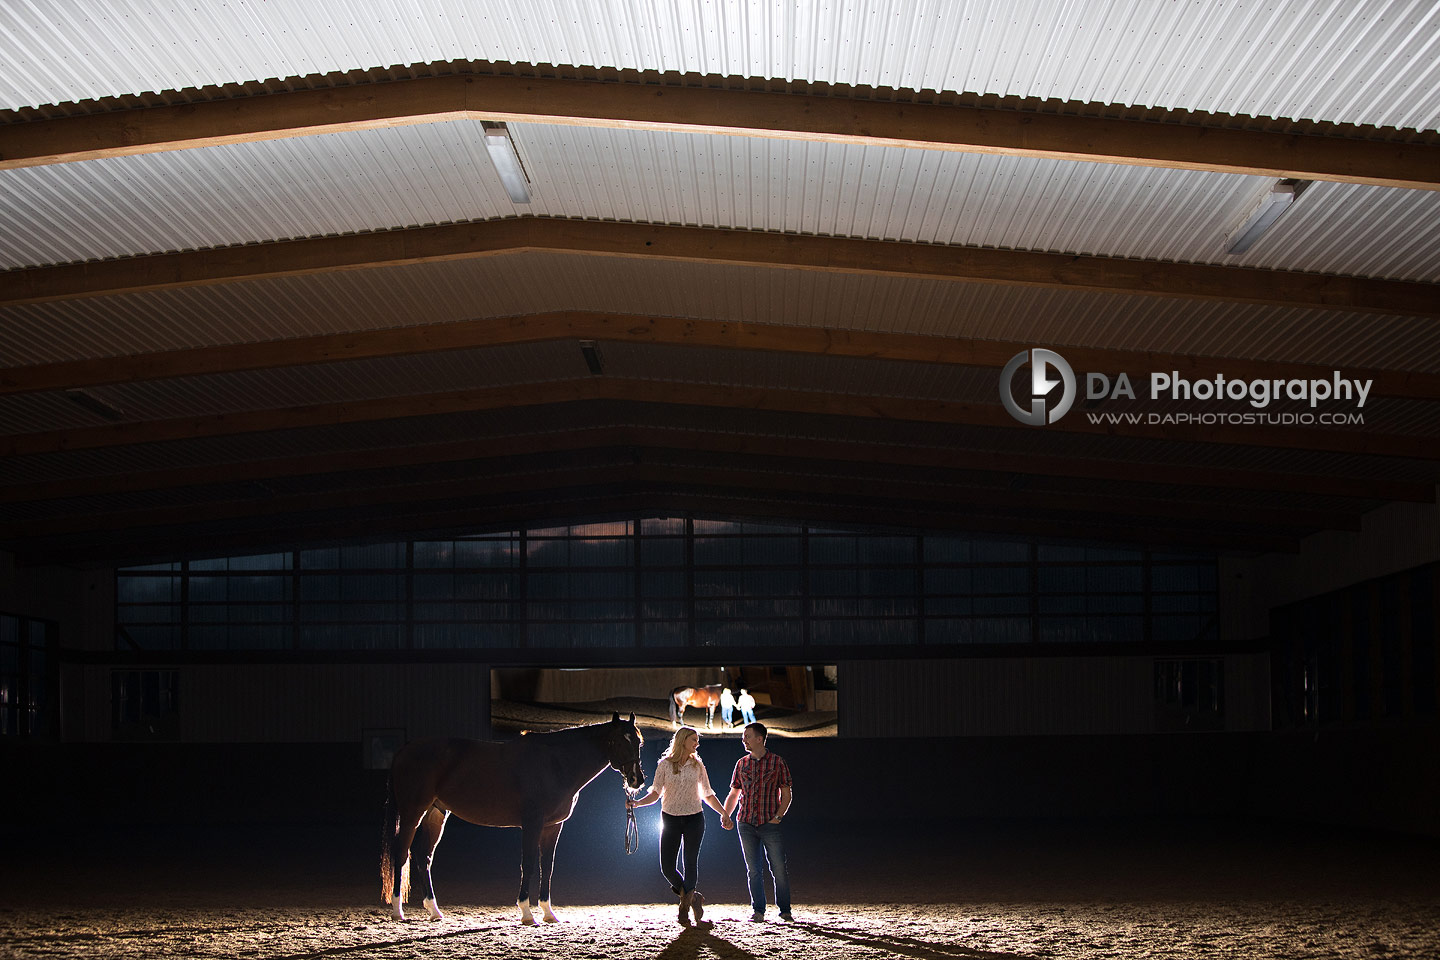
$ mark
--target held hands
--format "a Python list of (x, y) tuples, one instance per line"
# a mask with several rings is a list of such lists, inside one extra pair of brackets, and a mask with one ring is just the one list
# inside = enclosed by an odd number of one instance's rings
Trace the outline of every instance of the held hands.
[(735, 822), (731, 817), (722, 813), (721, 818), (721, 824), (723, 829), (728, 830), (733, 830), (735, 827)]

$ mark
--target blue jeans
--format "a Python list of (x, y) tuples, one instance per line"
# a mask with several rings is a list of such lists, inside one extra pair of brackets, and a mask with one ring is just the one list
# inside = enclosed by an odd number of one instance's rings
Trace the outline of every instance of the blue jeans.
[(781, 914), (789, 913), (791, 909), (789, 882), (781, 826), (774, 824), (755, 825), (740, 822), (737, 828), (747, 869), (749, 888), (753, 913), (764, 914), (766, 905), (765, 878), (767, 867), (774, 880), (776, 905)]

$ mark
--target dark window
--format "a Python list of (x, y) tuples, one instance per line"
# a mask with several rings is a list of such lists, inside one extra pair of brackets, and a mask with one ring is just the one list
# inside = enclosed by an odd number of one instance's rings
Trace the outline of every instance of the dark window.
[(1193, 642), (1215, 639), (1216, 586), (1214, 557), (1164, 554), (1102, 546), (969, 537), (917, 531), (862, 531), (751, 521), (644, 517), (583, 524), (527, 528), (439, 540), (352, 545), (150, 565), (117, 570), (117, 647), (161, 651), (751, 646)]

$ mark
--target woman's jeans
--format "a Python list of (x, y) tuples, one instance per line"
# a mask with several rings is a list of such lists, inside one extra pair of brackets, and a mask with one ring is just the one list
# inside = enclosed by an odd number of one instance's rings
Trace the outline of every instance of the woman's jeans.
[(771, 823), (758, 826), (742, 822), (737, 827), (746, 865), (753, 913), (764, 914), (766, 905), (765, 876), (767, 866), (774, 879), (776, 905), (780, 913), (787, 914), (791, 910), (789, 882), (781, 826)]
[[(662, 873), (674, 891), (694, 892), (698, 875), (698, 856), (705, 827), (704, 810), (691, 815), (677, 816), (662, 812), (662, 829), (660, 841), (660, 864)], [(676, 869), (677, 856), (683, 841), (683, 874)]]

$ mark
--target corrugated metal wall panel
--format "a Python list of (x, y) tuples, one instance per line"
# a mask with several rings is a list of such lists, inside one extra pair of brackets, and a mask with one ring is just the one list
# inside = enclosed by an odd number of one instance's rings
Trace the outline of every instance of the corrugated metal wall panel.
[(403, 728), (407, 739), (435, 736), (487, 737), (489, 667), (476, 664), (400, 664), (366, 665), (275, 664), (269, 665), (190, 666), (181, 669), (180, 688), (185, 742), (233, 743), (255, 742), (360, 742), (363, 730), (370, 728)]
[[(1268, 731), (1272, 728), (1270, 658), (1268, 653), (1244, 655), (1236, 654), (1224, 656), (1224, 689), (1227, 731)], [(1222, 635), (1243, 635), (1244, 630), (1237, 630), (1233, 634), (1222, 625)], [(1221, 602), (1222, 615), (1230, 609), (1225, 597)], [(1222, 564), (1220, 577), (1224, 579), (1226, 570)]]
[[(1157, 733), (1153, 704), (1153, 656), (1097, 658), (1063, 657), (848, 662), (841, 665), (840, 728), (842, 736), (867, 737), (1109, 735)], [(1226, 690), (1237, 699), (1233, 709), (1227, 701), (1227, 731), (1268, 730), (1268, 715), (1262, 717), (1255, 698), (1268, 697), (1268, 680), (1251, 665), (1231, 678), (1227, 661)]]
[(1440, 9), (1426, 0), (1289, 0), (1201, 5), (1152, 3), (1147, 0), (967, 0), (884, 0), (868, 5), (767, 3), (742, 0), (695, 4), (679, 0), (563, 0), (543, 6), (521, 0), (474, 5), (458, 0), (419, 0), (399, 6), (383, 0), (251, 0), (163, 9), (137, 0), (76, 7), (65, 0), (33, 0), (0, 8), (0, 24), (18, 52), (0, 73), (0, 107), (35, 105), (132, 93), (375, 67), (464, 59), (591, 65), (725, 76), (768, 77), (913, 89), (972, 91), (1041, 99), (1169, 106), (1180, 109), (1425, 128), (1440, 123)]
[[(1120, 735), (1154, 733), (1152, 656), (1111, 658), (1004, 658), (851, 662), (840, 665), (839, 723), (842, 737), (892, 737)], [(408, 740), (435, 736), (488, 737), (491, 674), (484, 664), (273, 664), (181, 667), (182, 741), (195, 743), (304, 742), (359, 743), (364, 729), (401, 729)], [(1268, 658), (1262, 654), (1225, 657), (1226, 731), (1239, 732), (1269, 730)], [(88, 666), (72, 680), (84, 684), (84, 702), (95, 706), (65, 734), (70, 741), (110, 741), (110, 666)]]

